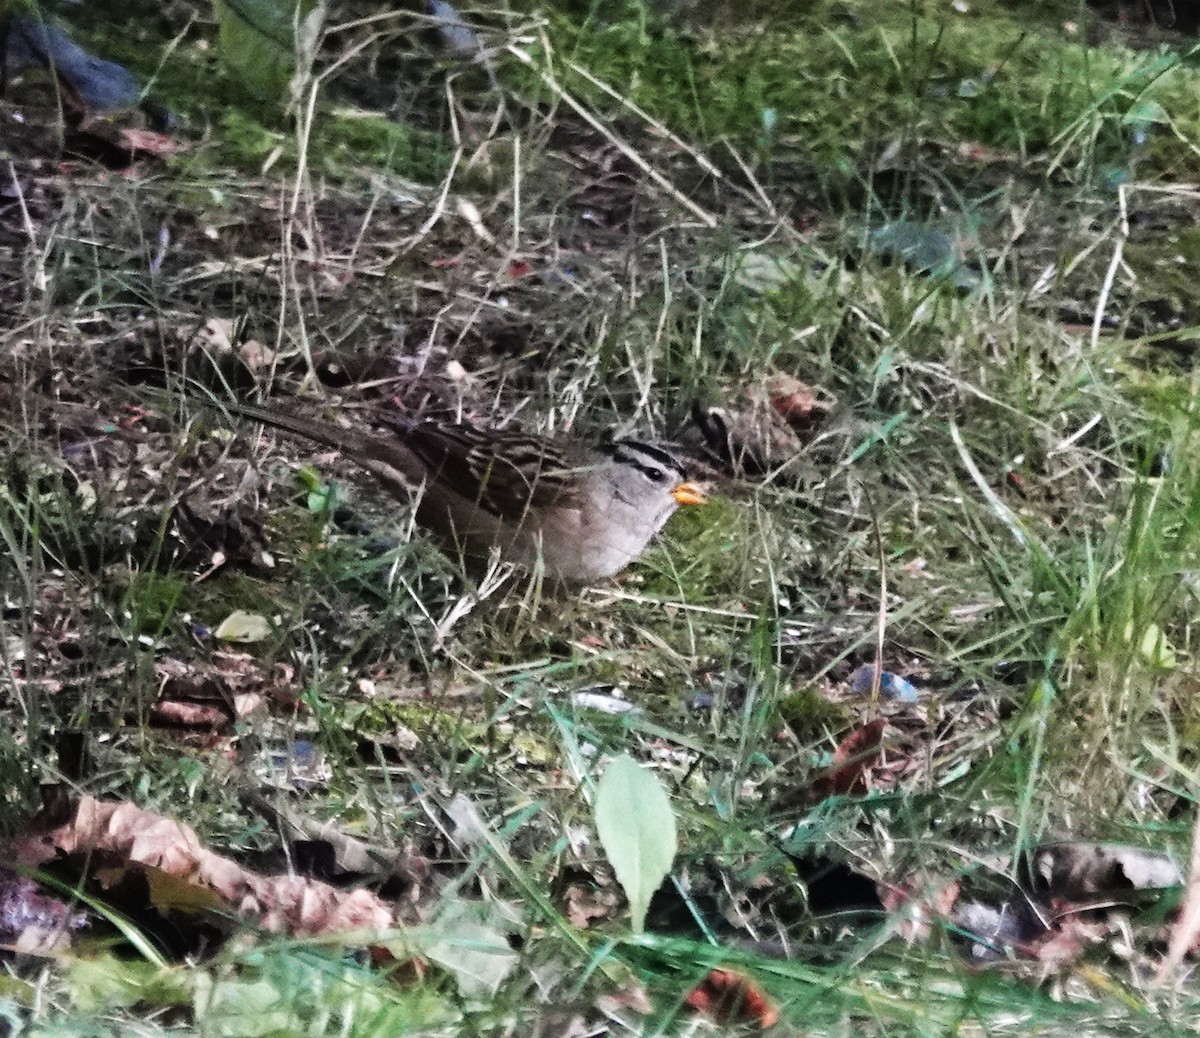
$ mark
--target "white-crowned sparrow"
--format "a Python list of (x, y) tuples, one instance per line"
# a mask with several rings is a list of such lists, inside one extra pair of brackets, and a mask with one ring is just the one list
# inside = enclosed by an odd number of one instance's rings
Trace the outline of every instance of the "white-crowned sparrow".
[(709, 453), (734, 476), (763, 475), (792, 461), (813, 438), (828, 415), (832, 405), (827, 396), (788, 375), (776, 374), (748, 387), (723, 406), (705, 406), (698, 401), (693, 404), (692, 419)]
[(578, 584), (609, 578), (637, 559), (679, 506), (704, 503), (702, 490), (688, 481), (680, 462), (662, 447), (631, 440), (616, 440), (593, 447), (563, 448), (548, 440), (511, 431), (483, 429), (467, 424), (390, 419), (387, 433), (362, 433), (256, 404), (220, 403), (225, 411), (337, 449), (376, 477), (385, 489), (402, 501), (418, 494), (416, 520), (466, 562), (477, 565), (498, 548), (503, 558), (531, 569), (541, 565), (552, 579)]

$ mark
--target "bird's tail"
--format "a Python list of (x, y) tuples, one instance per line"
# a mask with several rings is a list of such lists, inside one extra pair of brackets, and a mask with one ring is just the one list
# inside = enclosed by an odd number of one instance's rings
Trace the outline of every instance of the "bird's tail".
[(332, 420), (325, 421), (293, 414), (285, 410), (257, 404), (214, 398), (205, 398), (188, 394), (187, 400), (213, 411), (259, 423), (297, 437), (353, 454), (362, 449), (363, 439), (360, 434), (337, 426)]

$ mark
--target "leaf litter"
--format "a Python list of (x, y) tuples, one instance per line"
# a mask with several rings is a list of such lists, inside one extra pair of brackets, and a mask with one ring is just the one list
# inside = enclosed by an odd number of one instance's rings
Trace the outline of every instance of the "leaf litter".
[[(573, 120), (558, 119), (551, 130), (571, 145), (559, 144), (550, 161), (570, 168), (573, 194), (568, 195), (560, 225), (537, 216), (522, 231), (537, 229), (543, 240), (522, 250), (521, 259), (505, 255), (502, 214), (464, 196), (452, 197), (447, 214), (427, 224), (427, 211), (407, 210), (401, 201), (385, 235), (359, 235), (366, 223), (362, 203), (332, 192), (315, 202), (309, 225), (295, 229), (307, 289), (324, 310), (330, 328), (342, 322), (383, 348), (360, 358), (334, 347), (314, 352), (269, 328), (237, 328), (231, 319), (197, 311), (167, 315), (161, 335), (147, 326), (119, 329), (126, 338), (98, 359), (114, 367), (206, 365), (244, 388), (270, 373), (288, 387), (313, 377), (353, 407), (365, 399), (423, 413), (427, 410), (507, 421), (547, 406), (549, 427), (569, 429), (586, 416), (577, 402), (588, 393), (622, 393), (595, 373), (595, 358), (579, 362), (562, 348), (572, 335), (588, 333), (609, 348), (605, 318), (586, 328), (572, 306), (555, 305), (564, 285), (603, 300), (617, 299), (626, 270), (688, 252), (693, 232), (660, 226), (662, 196), (647, 190), (642, 168), (618, 143), (618, 137)], [(109, 367), (62, 363), (60, 372), (39, 374), (51, 397), (46, 427), (58, 431), (58, 455), (71, 469), (88, 475), (69, 487), (79, 515), (109, 516), (115, 504), (121, 519), (85, 527), (94, 542), (68, 556), (55, 544), (55, 560), (80, 561), (136, 592), (135, 574), (122, 571), (131, 549), (150, 544), (166, 499), (175, 499), (167, 555), (190, 569), (196, 587), (261, 563), (267, 543), (275, 555), (271, 523), (258, 519), (291, 491), (293, 479), (258, 473), (260, 458), (223, 434), (202, 433), (180, 458), (173, 423), (114, 406), (104, 385)], [(160, 621), (134, 593), (116, 608), (68, 582), (21, 614), (29, 620), (26, 644), (5, 651), (16, 684), (26, 694), (36, 687), (58, 695), (128, 674), (109, 652), (110, 668), (74, 676), (61, 666), (64, 645), (91, 646), (101, 625), (94, 620), (123, 610), (136, 622), (119, 626), (118, 647), (151, 648), (162, 664), (164, 648), (194, 651), (177, 677), (167, 678), (148, 719), (224, 740), (205, 744), (218, 752), (237, 752), (241, 726), (298, 705), (316, 676), (306, 670), (270, 677), (274, 613), (209, 604), (203, 616), (165, 611)], [(396, 908), (374, 893), (346, 891), (300, 876), (280, 877), (254, 871), (203, 846), (195, 829), (129, 802), (81, 800), (72, 821), (41, 837), (56, 862), (63, 855), (99, 850), (108, 860), (100, 885), (119, 883), (123, 874), (139, 873), (159, 908), (203, 911), (294, 934), (343, 933), (356, 919), (391, 926)], [(957, 703), (949, 697), (927, 696), (928, 720), (909, 701), (853, 707), (853, 720), (828, 724), (818, 748), (791, 743), (779, 725), (778, 758), (753, 758), (739, 774), (712, 778), (712, 804), (761, 803), (794, 821), (798, 806), (831, 811), (830, 800), (862, 811), (863, 826), (887, 794), (915, 795), (963, 759), (955, 740), (968, 743), (999, 717), (989, 694)], [(969, 896), (980, 909), (957, 906), (960, 880), (939, 887), (922, 917), (969, 933), (969, 947), (1030, 956), (1064, 970), (1116, 934), (1113, 905), (1097, 905), (1092, 896), (1123, 894), (1146, 865), (1153, 892), (1170, 873), (1169, 862), (1139, 857), (1138, 848), (1083, 846), (1063, 865), (1061, 849), (1040, 858), (1048, 891), (1023, 888), (1008, 900)], [(829, 494), (822, 439), (832, 433), (844, 385), (825, 391), (815, 379), (776, 392), (770, 384), (721, 372), (721, 406), (695, 412), (708, 460), (741, 481), (730, 495), (751, 498), (781, 482), (787, 489), (817, 486)], [(173, 276), (219, 295), (229, 287), (223, 280), (230, 253), (258, 278), (266, 311), (281, 300), (293, 272), (252, 244), (264, 227), (272, 228), (280, 206), (263, 198), (259, 223), (244, 214), (197, 213), (197, 228), (172, 238), (145, 266), (152, 276)], [(845, 669), (827, 681), (831, 658), (869, 629), (873, 589), (847, 586), (845, 607), (817, 631), (803, 612), (779, 651), (797, 660), (826, 638), (824, 646), (792, 675), (796, 685), (815, 680), (822, 696), (850, 701), (862, 666), (871, 666), (871, 682), (905, 691), (902, 667), (877, 673), (873, 663)], [(769, 1026), (777, 1019), (755, 982), (731, 969), (712, 972), (695, 1006), (720, 1018)], [(941, 232), (909, 223), (886, 224), (905, 241), (873, 244), (920, 271), (957, 277), (963, 257)], [(583, 876), (560, 890), (560, 902), (578, 924), (611, 922), (619, 905), (602, 865), (584, 853), (576, 864)], [(652, 675), (664, 643), (602, 620), (585, 635), (600, 655)], [(354, 295), (415, 249), (421, 268), (408, 288), (414, 298), (410, 313), (364, 302)], [(495, 972), (463, 964), (478, 984), (463, 994), (483, 998), (511, 974), (512, 943), (503, 929), (486, 920), (467, 936), (490, 947), (502, 967)], [(30, 177), (25, 169), (35, 231), (46, 232), (58, 202), (82, 188), (78, 173)], [(782, 261), (742, 263), (738, 288), (762, 297), (805, 281), (808, 271)], [(703, 766), (695, 736), (685, 732), (675, 759), (658, 744), (646, 751), (670, 766), (668, 812), (687, 798), (686, 778)], [(328, 608), (329, 621), (305, 629), (343, 651), (343, 661), (365, 652), (357, 630), (365, 613)], [(397, 743), (396, 755), (419, 784), (447, 777), (430, 770), (425, 751), (432, 740)], [(109, 327), (63, 320), (56, 330), (66, 350), (108, 338)], [(295, 556), (303, 565), (348, 537), (333, 525), (313, 529)], [(241, 618), (223, 634), (241, 632), (241, 640), (263, 657), (223, 654), (207, 647), (231, 616)], [(487, 679), (524, 704), (537, 703), (527, 686), (504, 686), (507, 658), (480, 661)], [(763, 678), (751, 667), (737, 699), (723, 701), (754, 717)], [(848, 435), (866, 452), (887, 441), (888, 429), (851, 422)], [(401, 671), (411, 660), (390, 658), (383, 633), (365, 651), (372, 664)], [(583, 731), (575, 764), (600, 756), (608, 745), (601, 732)], [(862, 862), (857, 875), (904, 882), (895, 862)], [(870, 304), (846, 321), (855, 333), (883, 328)], [(114, 730), (138, 717), (140, 702), (101, 712)], [(490, 845), (490, 811), (476, 809), (474, 851)], [(119, 214), (123, 185), (99, 184), (102, 199)], [(645, 151), (655, 161), (674, 168), (677, 157), (646, 142)], [(283, 694), (265, 705), (257, 692), (237, 692), (258, 682)], [(439, 27), (459, 29), (461, 12), (444, 4)], [(657, 245), (642, 251), (625, 247), (631, 237), (657, 235)], [(515, 759), (544, 759), (546, 745), (512, 751)], [(294, 740), (298, 752), (280, 768), (285, 774), (309, 751), (304, 738)], [(744, 912), (760, 929), (779, 924), (768, 912)], [(763, 866), (773, 894), (788, 887), (784, 876)], [(736, 897), (707, 918), (738, 918)], [(307, 827), (290, 813), (275, 819), (294, 834)], [(436, 581), (427, 572), (422, 604), (437, 599)], [(23, 476), (42, 478), (28, 459), (14, 459)], [(439, 960), (453, 971), (458, 955), (439, 945)], [(705, 723), (723, 725), (722, 709), (704, 710)], [(948, 579), (915, 567), (909, 575), (924, 581)], [(781, 930), (808, 922), (793, 909)], [(720, 891), (721, 884), (698, 883), (696, 896)], [(328, 785), (329, 775), (317, 769), (310, 778), (317, 787)], [(887, 659), (913, 659), (900, 643)], [(641, 384), (624, 401), (647, 401)], [(468, 641), (449, 641), (447, 653), (458, 653)], [(196, 504), (196, 496), (212, 495), (214, 508)], [(731, 888), (749, 899), (755, 883)], [(329, 708), (319, 697), (307, 696), (317, 711)], [(972, 161), (988, 161), (986, 150), (972, 151)], [(364, 847), (343, 842), (339, 856)], [(890, 374), (874, 372), (886, 393)], [(668, 604), (686, 616), (687, 601)], [(667, 414), (642, 415), (665, 425)], [(353, 555), (356, 565), (371, 557), (366, 551)], [(736, 926), (720, 935), (732, 945)], [(629, 725), (655, 724), (636, 715)], [(539, 382), (555, 392), (538, 397)]]
[(63, 856), (91, 859), (94, 868), (102, 863), (107, 876), (101, 878), (101, 885), (114, 882), (114, 870), (138, 872), (147, 879), (152, 904), (161, 911), (209, 912), (235, 921), (239, 919), (271, 932), (313, 936), (391, 929), (397, 921), (394, 909), (366, 889), (340, 892), (326, 883), (289, 875), (266, 876), (240, 866), (234, 860), (205, 848), (192, 827), (127, 802), (103, 802), (87, 796), (80, 798), (67, 822), (21, 839), (10, 848), (15, 861), (26, 867), (43, 867)]

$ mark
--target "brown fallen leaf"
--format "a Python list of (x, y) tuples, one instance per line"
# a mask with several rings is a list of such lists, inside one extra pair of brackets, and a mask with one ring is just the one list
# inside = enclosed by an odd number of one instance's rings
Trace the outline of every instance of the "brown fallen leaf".
[(811, 788), (815, 798), (820, 799), (835, 795), (846, 795), (866, 789), (866, 774), (879, 760), (886, 721), (878, 718), (854, 728), (841, 742), (835, 750), (831, 767), (815, 779)]
[(572, 925), (579, 929), (587, 929), (594, 920), (613, 918), (617, 908), (622, 902), (620, 894), (614, 889), (597, 888), (583, 883), (571, 883), (565, 891), (565, 911)]
[(822, 396), (818, 391), (791, 375), (775, 375), (768, 379), (765, 386), (766, 396), (773, 410), (801, 437), (808, 438), (818, 425), (825, 419), (833, 405), (831, 400)]
[(149, 717), (151, 725), (202, 733), (209, 736), (229, 731), (237, 716), (231, 692), (217, 677), (187, 674), (168, 677), (164, 682), (157, 701), (151, 706)]
[[(312, 936), (359, 930), (386, 929), (397, 924), (393, 910), (370, 890), (340, 890), (322, 882), (298, 876), (260, 874), (204, 847), (193, 828), (127, 802), (103, 801), (84, 795), (66, 824), (17, 841), (8, 852), (21, 865), (36, 866), (70, 855), (83, 855), (96, 867), (133, 869), (139, 865), (150, 883), (151, 869), (200, 888), (192, 902), (203, 902), (205, 893), (215, 896), (240, 917), (273, 932)], [(159, 877), (155, 879), (165, 901), (186, 901), (178, 888)]]
[(155, 703), (150, 710), (150, 722), (152, 726), (199, 730), (214, 734), (227, 730), (231, 719), (227, 710), (217, 705), (166, 700)]
[(114, 119), (88, 117), (69, 127), (65, 140), (65, 150), (70, 155), (98, 163), (123, 175), (130, 175), (136, 162), (142, 157), (167, 158), (185, 149), (187, 145), (162, 133), (133, 126), (124, 126)]
[(759, 986), (743, 974), (728, 969), (713, 969), (704, 980), (691, 991), (684, 1001), (689, 1007), (710, 1017), (722, 1024), (756, 1024), (764, 1030), (779, 1022), (779, 1012)]
[(880, 897), (885, 909), (891, 914), (904, 913), (896, 925), (896, 932), (906, 943), (911, 944), (928, 939), (933, 921), (945, 921), (950, 920), (961, 890), (961, 884), (956, 880), (943, 881), (939, 885), (917, 880), (909, 884), (880, 884)]
[(1103, 922), (1086, 920), (1078, 916), (1071, 916), (1057, 922), (1046, 934), (1020, 949), (1025, 953), (1032, 956), (1044, 966), (1048, 972), (1059, 972), (1079, 962), (1089, 948), (1099, 944), (1107, 934), (1107, 927)]
[(123, 127), (118, 130), (118, 138), (131, 157), (144, 154), (162, 158), (170, 157), (187, 149), (187, 143), (171, 137), (163, 133), (148, 129), (133, 127)]

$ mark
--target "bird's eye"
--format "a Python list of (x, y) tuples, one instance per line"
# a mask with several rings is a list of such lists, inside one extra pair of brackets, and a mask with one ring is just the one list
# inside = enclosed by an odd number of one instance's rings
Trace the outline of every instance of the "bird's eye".
[(643, 471), (648, 479), (655, 484), (661, 484), (665, 482), (667, 477), (665, 472), (660, 469), (645, 467)]

